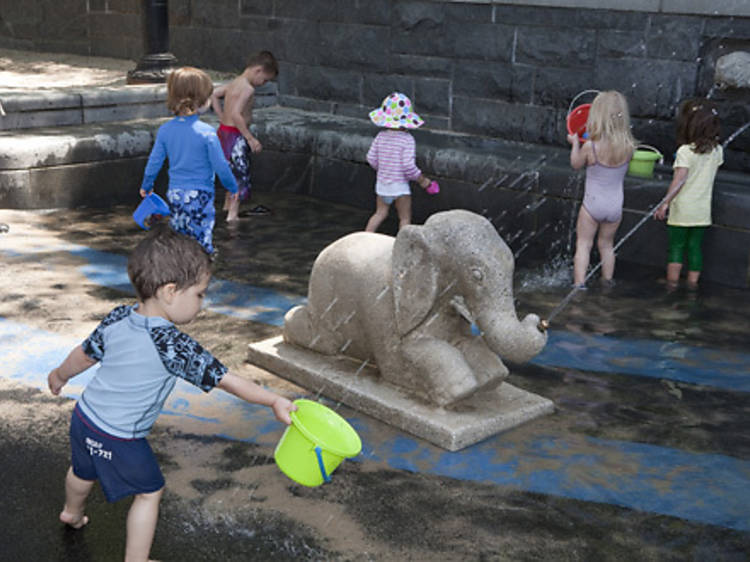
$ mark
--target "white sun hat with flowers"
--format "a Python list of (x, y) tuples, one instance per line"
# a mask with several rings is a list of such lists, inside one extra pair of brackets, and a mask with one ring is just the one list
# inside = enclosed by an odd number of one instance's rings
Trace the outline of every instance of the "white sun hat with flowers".
[(424, 122), (422, 118), (412, 110), (412, 102), (407, 96), (399, 92), (393, 92), (384, 99), (380, 106), (369, 113), (369, 117), (374, 124), (380, 127), (399, 129), (397, 128), (415, 129), (421, 126)]

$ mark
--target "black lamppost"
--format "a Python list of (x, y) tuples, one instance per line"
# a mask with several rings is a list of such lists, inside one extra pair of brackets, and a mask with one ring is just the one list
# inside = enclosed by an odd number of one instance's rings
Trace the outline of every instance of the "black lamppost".
[(145, 54), (141, 57), (135, 69), (128, 72), (127, 79), (128, 84), (157, 83), (164, 82), (168, 74), (174, 67), (177, 61), (176, 57), (169, 52), (169, 33), (167, 0), (143, 0), (142, 16)]

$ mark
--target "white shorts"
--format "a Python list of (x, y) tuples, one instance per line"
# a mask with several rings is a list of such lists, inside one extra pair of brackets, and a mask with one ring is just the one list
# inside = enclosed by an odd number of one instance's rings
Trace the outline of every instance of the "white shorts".
[(376, 181), (376, 195), (383, 197), (397, 197), (405, 195), (411, 195), (410, 187), (408, 181), (400, 182), (386, 182)]

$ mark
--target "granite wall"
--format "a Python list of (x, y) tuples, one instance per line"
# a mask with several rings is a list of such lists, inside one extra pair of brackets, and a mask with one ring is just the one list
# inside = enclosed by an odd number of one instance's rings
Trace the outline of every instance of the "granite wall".
[[(719, 56), (735, 51), (750, 51), (750, 4), (721, 0), (702, 2), (690, 0), (636, 0), (626, 3), (612, 0), (446, 1), (344, 0), (169, 0), (171, 50), (182, 63), (224, 70), (240, 70), (248, 53), (270, 48), (282, 62), (278, 84), (280, 105), (364, 118), (392, 89), (408, 93), (431, 128), (538, 143), (564, 145), (565, 119), (571, 99), (581, 90), (613, 88), (624, 92), (630, 101), (636, 137), (670, 155), (674, 152), (673, 114), (677, 103), (687, 96), (710, 95), (720, 102), (725, 137), (750, 119), (750, 98), (747, 91), (721, 91), (713, 87), (714, 65)], [(142, 53), (141, 0), (78, 0), (36, 1), (0, 0), (0, 46), (71, 52), (137, 59)], [(750, 171), (750, 136), (741, 134), (729, 147), (727, 169)]]

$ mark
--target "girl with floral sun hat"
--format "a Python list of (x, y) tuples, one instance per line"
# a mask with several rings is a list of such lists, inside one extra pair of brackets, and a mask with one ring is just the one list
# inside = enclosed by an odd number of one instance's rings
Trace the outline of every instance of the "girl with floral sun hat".
[(378, 108), (370, 112), (369, 117), (374, 124), (385, 129), (376, 135), (367, 154), (367, 160), (371, 167), (376, 170), (376, 210), (367, 223), (366, 231), (375, 232), (382, 222), (387, 218), (391, 204), (395, 205), (399, 219), (399, 228), (411, 223), (411, 195), (409, 181), (417, 181), (428, 193), (433, 194), (439, 191), (439, 185), (425, 176), (417, 166), (415, 160), (415, 138), (406, 130), (419, 128), (425, 122), (414, 112), (410, 99), (402, 93), (394, 92), (385, 98)]

